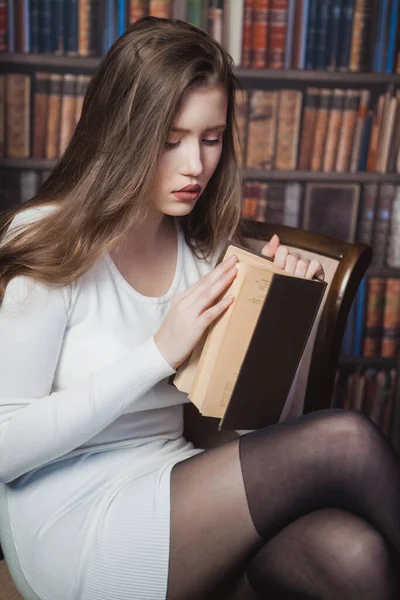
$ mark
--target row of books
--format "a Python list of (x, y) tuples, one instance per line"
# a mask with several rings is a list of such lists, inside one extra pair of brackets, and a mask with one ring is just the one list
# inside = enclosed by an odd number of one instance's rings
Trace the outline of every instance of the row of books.
[(396, 398), (396, 373), (395, 369), (367, 369), (363, 370), (359, 369), (350, 372), (346, 369), (341, 369), (337, 372), (332, 399), (332, 406), (336, 408), (342, 408), (356, 410), (366, 415), (375, 423), (388, 438), (391, 438), (394, 409)]
[(61, 156), (70, 140), (81, 113), (84, 98), (91, 76), (82, 74), (65, 74), (41, 72), (35, 72), (33, 79), (33, 87), (31, 75), (15, 74), (0, 75), (0, 156), (6, 156), (12, 158), (25, 158), (29, 157), (55, 159)]
[(390, 73), (400, 71), (399, 33), (399, 9), (397, 0), (262, 0), (100, 0), (96, 2), (88, 0), (1, 0), (6, 17), (0, 28), (0, 51), (69, 53), (85, 56), (105, 53), (127, 26), (143, 16), (172, 17), (186, 20), (206, 30), (227, 48), (236, 64), (246, 67), (280, 69), (285, 68), (347, 70), (355, 71), (370, 70)]
[(373, 249), (372, 265), (378, 267), (388, 267), (400, 268), (400, 187), (393, 184), (341, 184), (312, 183), (302, 184), (298, 183), (268, 182), (246, 179), (243, 184), (242, 219), (299, 227), (323, 235), (350, 242), (357, 240), (370, 245)]
[(283, 68), (320, 69), (360, 71), (366, 70), (370, 71), (391, 73), (400, 69), (399, 38), (399, 9), (397, 0), (381, 0), (377, 2), (370, 0), (275, 0), (245, 1), (242, 65), (255, 68)]
[(346, 356), (383, 357), (390, 358), (396, 357), (399, 351), (400, 337), (400, 278), (390, 277), (366, 277), (362, 281), (357, 292), (356, 297), (350, 310), (342, 343), (342, 354)]
[(304, 92), (294, 89), (266, 90), (256, 89), (237, 90), (237, 107), (240, 144), (238, 148), (242, 164), (248, 168), (267, 170), (291, 170), (296, 169), (330, 172), (349, 172), (365, 171), (385, 173), (400, 173), (400, 91), (391, 87), (383, 94), (372, 99), (370, 90), (336, 89), (310, 87)]

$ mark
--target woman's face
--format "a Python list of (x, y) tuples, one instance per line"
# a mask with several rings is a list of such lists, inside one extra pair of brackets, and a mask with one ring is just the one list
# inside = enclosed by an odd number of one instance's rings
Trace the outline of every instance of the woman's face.
[(156, 210), (172, 216), (184, 216), (190, 212), (207, 185), (217, 166), (222, 152), (222, 144), (223, 132), (226, 126), (227, 106), (227, 95), (223, 87), (219, 85), (207, 85), (188, 92), (185, 98), (180, 111), (176, 117), (169, 133), (166, 146), (157, 169), (155, 190), (153, 200)]

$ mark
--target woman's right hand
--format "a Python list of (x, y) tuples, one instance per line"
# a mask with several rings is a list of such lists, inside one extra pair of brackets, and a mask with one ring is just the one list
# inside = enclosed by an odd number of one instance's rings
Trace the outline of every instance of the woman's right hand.
[(161, 353), (172, 368), (176, 370), (181, 363), (188, 357), (199, 341), (210, 324), (214, 322), (233, 303), (233, 296), (227, 297), (216, 302), (233, 281), (237, 274), (236, 264), (237, 256), (232, 256), (221, 262), (214, 270), (200, 278), (197, 282), (173, 297), (170, 308), (162, 325), (154, 337), (155, 342)]

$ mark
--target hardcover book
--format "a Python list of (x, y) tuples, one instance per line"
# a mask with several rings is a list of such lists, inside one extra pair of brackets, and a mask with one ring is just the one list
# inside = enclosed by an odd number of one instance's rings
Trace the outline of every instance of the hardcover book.
[(326, 283), (316, 278), (310, 280), (286, 273), (275, 266), (272, 260), (259, 253), (248, 250), (228, 240), (218, 259), (217, 264), (234, 253), (238, 257), (236, 278), (221, 297), (233, 294), (236, 298), (223, 315), (212, 324), (191, 354), (168, 381), (186, 394), (203, 416), (220, 418), (219, 429), (257, 429), (278, 422), (285, 406), (286, 400), (326, 289)]

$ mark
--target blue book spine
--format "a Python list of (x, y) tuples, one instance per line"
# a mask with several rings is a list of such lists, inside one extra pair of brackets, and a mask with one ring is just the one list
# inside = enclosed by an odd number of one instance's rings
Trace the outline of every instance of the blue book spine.
[(120, 37), (124, 32), (126, 28), (126, 0), (118, 0), (118, 37)]
[(64, 40), (65, 50), (70, 54), (78, 54), (78, 0), (67, 0), (64, 5), (65, 9), (65, 17)]
[(30, 0), (30, 51), (33, 53), (38, 53), (40, 50), (40, 32), (39, 9), (39, 0)]
[(290, 69), (292, 66), (292, 61), (293, 38), (295, 19), (295, 0), (289, 0), (288, 7), (287, 32), (286, 37), (285, 54), (284, 65), (285, 69)]
[(306, 58), (305, 65), (307, 69), (314, 69), (316, 66), (316, 42), (318, 26), (318, 4), (317, 0), (310, 0), (309, 7), (308, 18), (307, 39)]
[(383, 62), (385, 50), (386, 28), (387, 19), (388, 11), (388, 0), (380, 0), (380, 7), (378, 19), (378, 23), (376, 43), (374, 59), (374, 72), (383, 72)]
[(30, 44), (30, 0), (23, 0), (23, 7), (24, 29), (23, 51), (27, 53), (31, 51)]
[(353, 25), (354, 9), (354, 0), (344, 0), (341, 22), (340, 33), (341, 43), (339, 47), (338, 62), (338, 67), (342, 69), (348, 69), (350, 60)]
[(107, 52), (113, 43), (114, 33), (114, 0), (105, 0), (106, 4), (105, 18), (105, 46), (104, 51)]
[(329, 29), (330, 29), (329, 38), (327, 46), (327, 67), (334, 71), (337, 67), (338, 61), (339, 45), (340, 27), (343, 9), (343, 0), (332, 0), (331, 16), (330, 20)]
[(14, 34), (15, 28), (14, 20), (15, 22), (14, 11), (14, 0), (8, 0), (7, 13), (7, 26), (8, 30), (7, 31), (8, 39), (7, 48), (8, 52), (15, 52), (15, 38)]
[(309, 0), (304, 0), (302, 9), (302, 23), (301, 36), (299, 58), (299, 68), (304, 70), (306, 62), (307, 42), (308, 23), (309, 5)]
[(354, 331), (354, 335), (353, 356), (361, 356), (362, 352), (363, 331), (365, 311), (366, 299), (366, 278), (364, 277), (360, 283), (356, 298), (355, 323)]
[(64, 0), (52, 0), (52, 48), (53, 52), (58, 53), (63, 53), (65, 48), (64, 31)]
[(319, 11), (316, 41), (316, 49), (315, 53), (316, 57), (316, 69), (325, 69), (327, 66), (327, 49), (331, 4), (331, 0), (322, 0)]
[(391, 10), (389, 35), (386, 68), (386, 73), (390, 74), (393, 72), (395, 56), (396, 52), (396, 43), (398, 22), (399, 8), (399, 0), (392, 0), (392, 5)]
[(52, 53), (52, 40), (51, 31), (52, 25), (51, 21), (52, 11), (52, 0), (39, 0), (39, 16), (40, 38), (40, 51), (46, 53)]

